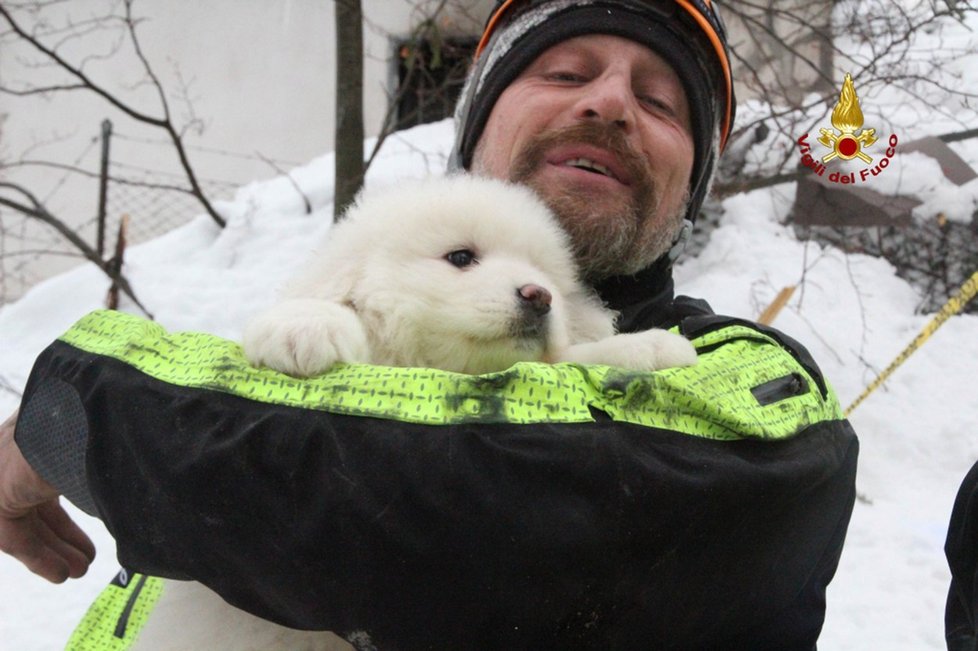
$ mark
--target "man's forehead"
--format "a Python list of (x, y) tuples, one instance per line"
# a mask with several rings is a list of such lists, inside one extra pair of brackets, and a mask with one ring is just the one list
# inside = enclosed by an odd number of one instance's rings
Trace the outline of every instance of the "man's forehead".
[(540, 63), (564, 56), (578, 56), (597, 62), (627, 59), (639, 72), (660, 73), (672, 78), (681, 87), (679, 77), (674, 68), (660, 55), (645, 44), (619, 36), (607, 34), (587, 34), (573, 37), (557, 43), (544, 50), (528, 68), (532, 68)]

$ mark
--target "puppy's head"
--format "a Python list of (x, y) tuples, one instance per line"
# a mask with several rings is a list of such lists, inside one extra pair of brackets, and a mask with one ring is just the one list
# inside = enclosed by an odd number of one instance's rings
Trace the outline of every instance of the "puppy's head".
[(340, 295), (327, 297), (353, 305), (366, 327), (376, 363), (410, 366), (428, 366), (469, 373), (481, 373), (505, 369), (517, 361), (544, 360), (568, 343), (567, 306), (584, 295), (563, 231), (535, 195), (523, 187), (472, 177), (453, 177), (412, 183), (411, 187), (362, 196), (330, 237), (318, 278), (328, 278)]

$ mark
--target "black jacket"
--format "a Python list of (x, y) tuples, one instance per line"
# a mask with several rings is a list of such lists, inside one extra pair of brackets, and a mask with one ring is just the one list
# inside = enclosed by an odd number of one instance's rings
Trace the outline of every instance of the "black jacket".
[(945, 612), (945, 633), (948, 651), (978, 651), (978, 463), (976, 463), (963, 480), (958, 492), (951, 515), (945, 547), (945, 551), (952, 577)]
[[(132, 571), (201, 581), (244, 610), (293, 627), (364, 633), (377, 649), (633, 649), (814, 650), (824, 617), (825, 589), (836, 570), (853, 504), (858, 440), (835, 406), (816, 417), (798, 403), (826, 405), (835, 399), (807, 351), (779, 332), (711, 314), (705, 302), (672, 296), (672, 282), (654, 274), (605, 284), (601, 295), (622, 314), (622, 331), (675, 324), (698, 343), (702, 360), (737, 345), (737, 362), (695, 382), (720, 383), (753, 405), (724, 414), (691, 384), (570, 368), (583, 378), (567, 396), (591, 392), (607, 400), (607, 410), (583, 399), (583, 413), (561, 421), (558, 415), (573, 399), (549, 397), (561, 388), (529, 370), (524, 378), (505, 373), (466, 379), (417, 391), (382, 384), (311, 389), (309, 383), (242, 380), (226, 348), (205, 338), (182, 344), (134, 317), (101, 314), (83, 322), (39, 356), (26, 391), (16, 436), (29, 461), (77, 504), (101, 517), (116, 539), (120, 561)], [(752, 355), (781, 358), (794, 371), (754, 387), (746, 375)], [(431, 392), (454, 416), (434, 425), (411, 418), (409, 404), (423, 409)], [(378, 417), (340, 400), (340, 393), (401, 410), (403, 417)], [(659, 387), (680, 397), (656, 412), (653, 426), (639, 416)], [(518, 384), (521, 404), (556, 418), (517, 422), (508, 411)], [(787, 435), (767, 435), (767, 422), (786, 426)]]

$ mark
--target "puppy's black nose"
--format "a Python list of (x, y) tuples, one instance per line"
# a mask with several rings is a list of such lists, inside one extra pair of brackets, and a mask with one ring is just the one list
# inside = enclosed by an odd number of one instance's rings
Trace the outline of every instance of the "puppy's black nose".
[(552, 299), (551, 293), (545, 288), (535, 284), (527, 284), (517, 289), (517, 294), (521, 301), (521, 306), (529, 312), (537, 316), (542, 316), (546, 314), (550, 311)]

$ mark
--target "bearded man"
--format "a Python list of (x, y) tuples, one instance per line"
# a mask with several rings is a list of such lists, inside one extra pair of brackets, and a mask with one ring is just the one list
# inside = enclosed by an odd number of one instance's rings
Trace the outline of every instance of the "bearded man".
[[(240, 608), (287, 626), (337, 631), (361, 649), (635, 649), (814, 650), (824, 620), (826, 587), (835, 573), (853, 504), (857, 441), (828, 384), (806, 350), (781, 332), (740, 319), (714, 315), (704, 301), (674, 295), (671, 270), (710, 186), (717, 159), (730, 133), (736, 110), (724, 29), (711, 0), (505, 0), (492, 12), (456, 113), (457, 136), (451, 168), (527, 184), (545, 199), (571, 237), (583, 275), (618, 316), (620, 332), (670, 326), (695, 342), (701, 363), (668, 377), (583, 373), (577, 389), (601, 397), (583, 422), (511, 421), (476, 415), (434, 426), (372, 415), (270, 404), (203, 388), (161, 386), (132, 369), (89, 358), (84, 366), (63, 346), (41, 356), (18, 419), (5, 424), (0, 444), (0, 547), (53, 581), (83, 574), (95, 550), (56, 503), (59, 493), (104, 519), (117, 540), (120, 560), (132, 571), (200, 581)], [(127, 377), (128, 412), (116, 412), (76, 369), (95, 367)], [(429, 386), (417, 389), (434, 400), (459, 401)], [(488, 383), (480, 399), (502, 399), (502, 389)], [(126, 593), (120, 603), (141, 603)]]

